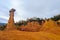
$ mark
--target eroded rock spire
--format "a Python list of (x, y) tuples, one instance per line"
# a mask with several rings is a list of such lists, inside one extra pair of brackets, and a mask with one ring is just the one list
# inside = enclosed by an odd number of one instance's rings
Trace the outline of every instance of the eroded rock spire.
[(14, 20), (14, 15), (15, 9), (12, 8), (9, 12), (10, 13), (9, 16), (10, 16), (7, 24), (7, 29), (10, 30), (15, 29)]

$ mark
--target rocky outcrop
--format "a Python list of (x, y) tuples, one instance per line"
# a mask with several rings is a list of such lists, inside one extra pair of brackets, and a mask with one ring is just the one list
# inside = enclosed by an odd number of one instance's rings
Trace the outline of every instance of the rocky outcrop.
[(10, 15), (7, 25), (6, 30), (11, 30), (15, 29), (14, 20), (14, 15), (15, 9), (12, 9), (8, 12), (10, 12), (10, 14), (9, 17)]

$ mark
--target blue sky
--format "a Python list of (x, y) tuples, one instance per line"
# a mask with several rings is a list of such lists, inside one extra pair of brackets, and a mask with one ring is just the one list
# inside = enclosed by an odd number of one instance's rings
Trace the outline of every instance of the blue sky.
[(9, 10), (12, 8), (16, 9), (15, 16), (15, 22), (19, 21), (20, 20), (27, 20), (25, 19), (34, 17), (45, 18), (49, 18), (55, 15), (56, 15), (60, 14), (60, 0), (0, 0), (0, 23), (4, 23), (8, 22), (9, 16)]

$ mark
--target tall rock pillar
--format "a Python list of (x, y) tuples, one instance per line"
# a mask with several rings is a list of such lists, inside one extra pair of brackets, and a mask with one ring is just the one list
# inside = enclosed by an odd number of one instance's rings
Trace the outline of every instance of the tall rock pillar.
[(10, 13), (9, 17), (10, 15), (7, 25), (7, 29), (10, 30), (15, 29), (14, 20), (14, 15), (15, 9), (12, 9), (8, 12)]

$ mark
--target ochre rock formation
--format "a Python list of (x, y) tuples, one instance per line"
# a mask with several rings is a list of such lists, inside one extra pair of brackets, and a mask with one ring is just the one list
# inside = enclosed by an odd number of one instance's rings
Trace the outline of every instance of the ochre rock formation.
[(54, 21), (50, 19), (49, 20), (48, 22), (47, 19), (40, 30), (41, 31), (51, 32), (56, 34), (57, 32), (57, 34), (60, 33), (60, 31), (59, 33), (60, 29), (55, 21)]
[(12, 9), (9, 11), (10, 13), (9, 17), (10, 15), (7, 25), (6, 30), (12, 30), (16, 29), (15, 25), (14, 24), (14, 15), (15, 9)]
[(28, 31), (35, 32), (40, 31), (38, 30), (42, 27), (41, 26), (38, 22), (32, 21), (34, 22), (27, 22), (29, 23), (25, 26), (21, 26), (20, 29), (24, 31)]

